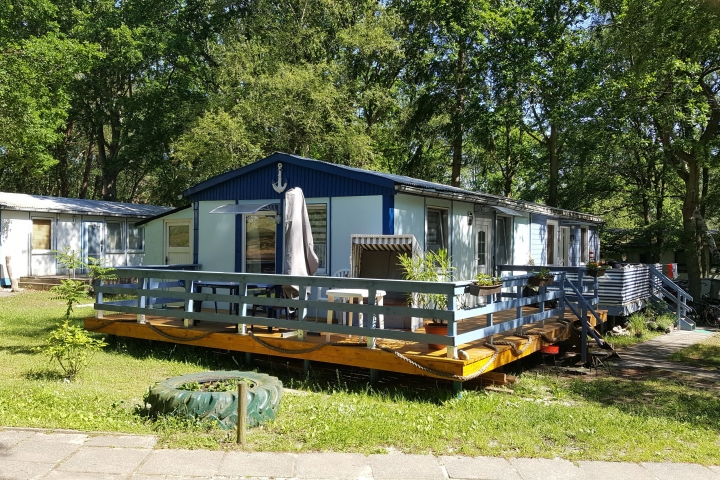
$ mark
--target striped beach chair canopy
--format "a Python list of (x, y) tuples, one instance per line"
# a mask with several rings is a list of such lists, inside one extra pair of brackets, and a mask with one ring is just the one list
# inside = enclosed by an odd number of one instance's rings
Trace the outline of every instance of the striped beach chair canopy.
[[(422, 255), (422, 251), (414, 235), (375, 235), (353, 234), (351, 238), (351, 277), (358, 278), (376, 278), (393, 279), (402, 278), (397, 262), (397, 254), (407, 253), (416, 256)], [(394, 254), (383, 255), (378, 253), (363, 255), (364, 252), (394, 252)], [(372, 265), (363, 265), (363, 258), (372, 262)]]

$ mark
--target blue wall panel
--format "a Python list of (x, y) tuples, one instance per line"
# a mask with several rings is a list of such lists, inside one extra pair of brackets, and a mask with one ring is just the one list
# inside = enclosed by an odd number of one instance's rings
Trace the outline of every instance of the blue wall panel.
[[(306, 198), (381, 195), (395, 195), (394, 186), (367, 182), (337, 169), (337, 174), (315, 168), (308, 168), (300, 164), (290, 162), (279, 156), (277, 161), (273, 161), (257, 169), (249, 169), (243, 174), (235, 176), (191, 195), (192, 201), (278, 199), (283, 198), (286, 190), (295, 187), (301, 187)], [(273, 184), (278, 182), (278, 170), (277, 166), (279, 162), (283, 164), (282, 179), (282, 184), (287, 183), (287, 189), (281, 193), (277, 193), (273, 188)]]

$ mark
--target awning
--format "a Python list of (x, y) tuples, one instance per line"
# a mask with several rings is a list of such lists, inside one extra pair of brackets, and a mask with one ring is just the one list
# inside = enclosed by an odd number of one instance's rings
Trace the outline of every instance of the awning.
[(228, 204), (217, 207), (208, 213), (212, 214), (251, 214), (261, 210), (266, 211), (277, 211), (278, 203), (264, 203), (266, 204), (259, 203), (249, 204), (245, 204)]
[(512, 216), (526, 217), (528, 213), (520, 212), (516, 211), (509, 208), (498, 206), (491, 207), (495, 209), (501, 213)]

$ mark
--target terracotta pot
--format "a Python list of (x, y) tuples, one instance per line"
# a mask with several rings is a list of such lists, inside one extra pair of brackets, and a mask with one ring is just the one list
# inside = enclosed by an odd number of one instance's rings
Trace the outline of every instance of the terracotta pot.
[(536, 287), (540, 287), (549, 285), (553, 283), (554, 279), (543, 279), (539, 277), (530, 277), (528, 280), (528, 284), (531, 286)]
[(599, 277), (604, 276), (606, 272), (605, 269), (598, 269), (594, 270), (586, 270), (586, 274), (591, 277)]
[(502, 285), (498, 285), (482, 286), (474, 284), (468, 285), (468, 293), (476, 296), (480, 296), (493, 295), (501, 292)]
[[(428, 323), (424, 325), (425, 333), (429, 334), (440, 335), (447, 335), (448, 330), (446, 324), (440, 324)], [(429, 342), (428, 347), (432, 350), (439, 350), (443, 349), (447, 347), (446, 345), (438, 344), (430, 344)]]

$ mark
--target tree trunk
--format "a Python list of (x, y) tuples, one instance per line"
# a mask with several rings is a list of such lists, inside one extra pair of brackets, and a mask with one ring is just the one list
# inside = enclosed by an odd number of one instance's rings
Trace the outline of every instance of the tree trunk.
[(457, 70), (456, 96), (455, 100), (456, 102), (452, 130), (452, 150), (453, 148), (452, 161), (451, 185), (455, 187), (461, 187), (461, 181), (462, 154), (463, 142), (463, 128), (464, 106), (464, 81), (465, 59), (465, 52), (462, 48), (458, 51)]
[(701, 234), (696, 221), (695, 214), (699, 207), (700, 183), (700, 169), (696, 158), (693, 157), (686, 160), (687, 168), (686, 175), (683, 175), (685, 183), (685, 194), (682, 211), (683, 217), (684, 242), (686, 250), (686, 257), (690, 295), (697, 299), (701, 299), (701, 268), (700, 261), (702, 250), (702, 241)]
[(94, 143), (92, 137), (89, 142), (85, 160), (85, 164), (80, 192), (79, 193), (79, 198), (83, 199), (87, 198), (87, 194), (89, 186), (89, 182), (92, 164)]
[(556, 207), (558, 202), (559, 159), (558, 158), (558, 134), (556, 125), (553, 123), (550, 124), (550, 135), (547, 144), (550, 163), (550, 171), (548, 197), (547, 202), (548, 206)]

